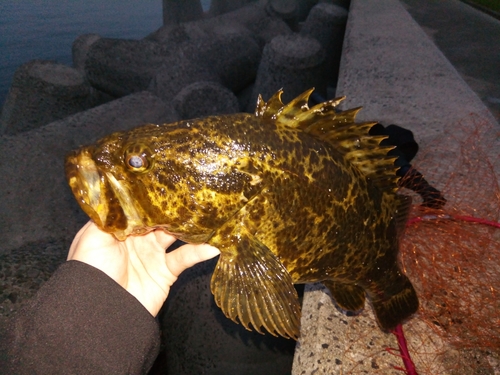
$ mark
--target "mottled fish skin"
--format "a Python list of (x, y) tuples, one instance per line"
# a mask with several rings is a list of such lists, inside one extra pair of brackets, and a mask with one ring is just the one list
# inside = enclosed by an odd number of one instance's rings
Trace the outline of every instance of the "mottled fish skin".
[[(403, 220), (408, 201), (395, 193), (395, 177), (386, 182), (385, 174), (393, 174), (391, 159), (368, 177), (364, 170), (377, 162), (349, 144), (359, 142), (358, 128), (352, 123), (344, 130), (318, 129), (316, 116), (335, 116), (329, 112), (338, 100), (308, 116), (307, 94), (287, 109), (280, 108), (280, 95), (267, 103), (260, 102), (257, 113), (215, 116), (163, 125), (148, 125), (125, 132), (111, 134), (92, 146), (75, 151), (66, 159), (66, 172), (69, 183), (82, 208), (103, 229), (122, 239), (131, 234), (139, 234), (160, 227), (184, 241), (195, 243), (207, 242), (222, 250), (211, 285), (217, 303), (228, 317), (260, 332), (262, 327), (273, 334), (296, 338), (299, 334), (300, 306), (292, 284), (323, 281), (341, 307), (351, 310), (361, 310), (365, 303), (365, 293), (370, 299), (381, 328), (389, 330), (417, 311), (418, 300), (409, 280), (400, 271), (397, 264), (399, 220)], [(377, 147), (381, 137), (361, 141), (376, 145), (370, 149), (374, 156), (385, 155)], [(377, 173), (383, 175), (380, 182), (372, 181)], [(370, 129), (371, 124), (360, 124), (366, 131)], [(354, 112), (344, 118), (354, 119)], [(349, 141), (344, 148), (343, 137)]]

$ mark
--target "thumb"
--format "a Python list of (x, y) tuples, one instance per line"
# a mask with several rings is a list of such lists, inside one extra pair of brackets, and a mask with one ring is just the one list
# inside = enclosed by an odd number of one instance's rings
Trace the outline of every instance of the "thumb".
[(220, 251), (215, 247), (205, 244), (186, 244), (166, 254), (166, 264), (171, 273), (177, 278), (182, 272), (198, 263), (211, 259), (220, 254)]

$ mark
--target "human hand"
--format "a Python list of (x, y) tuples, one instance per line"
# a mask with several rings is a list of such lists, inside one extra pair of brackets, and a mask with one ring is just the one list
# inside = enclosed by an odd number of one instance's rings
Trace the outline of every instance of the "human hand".
[(104, 272), (137, 299), (153, 316), (157, 315), (168, 295), (170, 288), (184, 270), (198, 263), (212, 258), (220, 253), (218, 249), (209, 245), (203, 244), (198, 245), (186, 244), (166, 254), (165, 250), (177, 240), (172, 236), (159, 229), (144, 235), (136, 236), (129, 236), (125, 241), (120, 241), (110, 234), (102, 231), (90, 220), (76, 235), (69, 250), (68, 260), (77, 260), (88, 264)]

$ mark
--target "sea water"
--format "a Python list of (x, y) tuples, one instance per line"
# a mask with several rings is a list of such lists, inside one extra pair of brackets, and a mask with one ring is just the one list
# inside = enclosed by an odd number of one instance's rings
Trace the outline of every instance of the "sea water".
[[(162, 24), (162, 0), (4, 0), (0, 0), (0, 109), (3, 104), (12, 81), (12, 77), (15, 71), (20, 65), (33, 59), (45, 59), (52, 60), (72, 66), (71, 47), (74, 40), (80, 35), (90, 33), (96, 33), (104, 37), (140, 39), (159, 28)], [(206, 10), (210, 4), (210, 0), (201, 0), (202, 6)]]

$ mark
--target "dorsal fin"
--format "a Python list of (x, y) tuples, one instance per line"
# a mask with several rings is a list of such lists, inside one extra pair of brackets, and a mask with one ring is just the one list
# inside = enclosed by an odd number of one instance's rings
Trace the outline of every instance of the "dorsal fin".
[(340, 111), (335, 110), (338, 105), (346, 97), (341, 97), (320, 103), (309, 109), (308, 103), (309, 97), (314, 90), (313, 88), (306, 91), (285, 105), (280, 101), (283, 90), (279, 90), (266, 103), (259, 94), (255, 116), (275, 121), (287, 127), (300, 129), (318, 138), (328, 142), (345, 155), (346, 159), (353, 164), (382, 189), (396, 191), (398, 178), (396, 174), (397, 168), (394, 164), (395, 158), (386, 155), (394, 146), (381, 146), (380, 142), (388, 137), (384, 136), (375, 136), (369, 135), (369, 131), (376, 122), (366, 122), (356, 123), (355, 118), (361, 107)]

